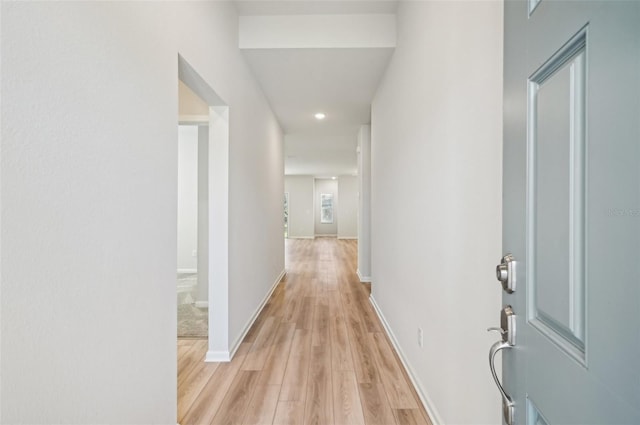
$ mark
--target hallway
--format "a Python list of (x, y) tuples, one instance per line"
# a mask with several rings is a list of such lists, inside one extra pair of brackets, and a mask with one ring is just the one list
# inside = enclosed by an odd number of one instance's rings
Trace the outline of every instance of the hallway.
[(314, 240), (286, 240), (287, 275), (276, 288), (269, 301), (240, 346), (231, 363), (204, 363), (206, 340), (179, 340), (178, 345), (178, 420), (180, 424), (315, 424), (320, 425), (375, 424), (380, 425), (431, 424), (368, 299), (371, 286), (360, 283), (356, 275), (357, 241), (318, 238)]

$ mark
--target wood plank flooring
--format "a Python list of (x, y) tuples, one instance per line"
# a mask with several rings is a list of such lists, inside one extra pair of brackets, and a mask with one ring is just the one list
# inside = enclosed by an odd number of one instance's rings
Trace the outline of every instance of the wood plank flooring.
[(287, 275), (277, 287), (230, 363), (204, 363), (206, 340), (182, 339), (178, 340), (178, 423), (182, 425), (231, 424), (244, 425), (432, 425), (412, 386), (369, 301), (370, 285), (360, 283), (355, 272), (356, 268), (357, 245), (355, 241), (318, 238), (314, 240), (286, 240)]

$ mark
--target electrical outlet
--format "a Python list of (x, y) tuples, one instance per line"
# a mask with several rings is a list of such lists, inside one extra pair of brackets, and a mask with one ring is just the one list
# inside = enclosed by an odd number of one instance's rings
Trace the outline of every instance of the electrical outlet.
[(197, 250), (193, 249), (195, 250), (192, 250), (192, 257), (197, 257)]
[(422, 328), (418, 328), (417, 332), (418, 340), (418, 344), (421, 349), (423, 346), (423, 332)]

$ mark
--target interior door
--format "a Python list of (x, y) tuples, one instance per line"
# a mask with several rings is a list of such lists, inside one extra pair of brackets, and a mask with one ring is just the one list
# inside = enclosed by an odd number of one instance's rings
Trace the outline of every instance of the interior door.
[(508, 315), (503, 314), (504, 341), (493, 348), (502, 351), (506, 416), (512, 403), (513, 424), (640, 424), (640, 1), (593, 1), (505, 0), (504, 74), (503, 243), (504, 252), (512, 255), (498, 271), (506, 286), (513, 285), (513, 293), (503, 292), (503, 305), (511, 307)]

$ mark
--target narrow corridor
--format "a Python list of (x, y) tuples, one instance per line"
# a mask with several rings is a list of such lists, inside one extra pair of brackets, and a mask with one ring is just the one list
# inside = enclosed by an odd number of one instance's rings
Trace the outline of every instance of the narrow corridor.
[(231, 363), (204, 363), (206, 340), (178, 340), (178, 420), (180, 424), (315, 424), (320, 425), (375, 424), (380, 425), (431, 424), (417, 396), (368, 299), (371, 286), (360, 283), (356, 275), (357, 241), (320, 238), (313, 240), (286, 240), (287, 275), (277, 286), (269, 301), (240, 346)]

